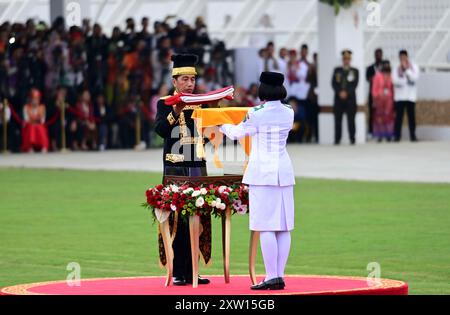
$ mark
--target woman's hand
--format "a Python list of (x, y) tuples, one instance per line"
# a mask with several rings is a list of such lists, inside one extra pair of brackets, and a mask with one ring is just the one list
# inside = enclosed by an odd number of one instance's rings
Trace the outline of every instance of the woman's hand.
[(221, 107), (219, 105), (219, 100), (215, 100), (217, 101), (212, 101), (208, 103), (209, 107), (212, 108), (217, 108)]

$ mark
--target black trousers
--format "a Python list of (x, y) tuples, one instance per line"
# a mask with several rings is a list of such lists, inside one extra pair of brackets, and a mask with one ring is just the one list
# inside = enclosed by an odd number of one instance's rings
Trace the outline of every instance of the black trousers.
[(368, 133), (371, 134), (373, 133), (373, 100), (372, 93), (369, 93), (368, 106)]
[(406, 110), (408, 118), (408, 123), (411, 141), (416, 139), (416, 131), (415, 108), (415, 102), (407, 101), (399, 101), (395, 103), (395, 109), (396, 115), (394, 128), (395, 132), (395, 136), (396, 140), (401, 140), (404, 111)]
[[(179, 219), (177, 225), (177, 231), (172, 245), (174, 253), (173, 270), (173, 277), (184, 277), (188, 279), (192, 279), (192, 263), (190, 239), (189, 223)], [(188, 167), (168, 166), (164, 166), (164, 175), (191, 176), (206, 176), (207, 174), (206, 167)]]
[(306, 138), (306, 142), (311, 142), (311, 140), (314, 136), (315, 143), (319, 141), (318, 128), (318, 122), (319, 108), (318, 104), (309, 100), (308, 99), (306, 106), (306, 118), (308, 126), (308, 132)]
[(355, 120), (357, 108), (356, 104), (340, 102), (335, 104), (334, 107), (335, 129), (335, 144), (339, 144), (341, 140), (342, 134), (342, 120), (344, 113), (347, 115), (347, 120), (348, 130), (349, 136), (351, 143), (355, 143), (355, 132), (356, 134)]

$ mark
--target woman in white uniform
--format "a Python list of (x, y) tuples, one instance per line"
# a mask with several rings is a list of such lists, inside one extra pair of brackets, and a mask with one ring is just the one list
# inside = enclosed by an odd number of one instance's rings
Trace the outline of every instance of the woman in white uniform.
[(266, 272), (266, 276), (264, 281), (250, 288), (256, 290), (277, 290), (285, 288), (284, 272), (289, 254), (291, 241), (290, 232), (294, 227), (294, 201), (293, 188), (295, 180), (292, 164), (286, 149), (286, 142), (294, 121), (294, 110), (289, 106), (281, 102), (286, 96), (286, 91), (283, 85), (284, 77), (281, 73), (263, 72), (260, 77), (259, 98), (263, 101), (262, 105), (250, 109), (244, 121), (237, 125), (224, 124), (219, 129), (228, 137), (234, 140), (247, 136), (251, 136), (251, 151), (248, 164), (242, 182), (249, 185), (250, 220), (250, 230), (260, 232), (260, 243)]

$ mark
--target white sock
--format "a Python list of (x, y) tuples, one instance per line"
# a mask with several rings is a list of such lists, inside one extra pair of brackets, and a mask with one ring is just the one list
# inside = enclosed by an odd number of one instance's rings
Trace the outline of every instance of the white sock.
[(265, 281), (267, 281), (278, 277), (277, 274), (278, 269), (277, 267), (278, 247), (276, 235), (276, 232), (270, 231), (265, 232), (260, 232), (260, 239), (261, 249), (265, 267), (266, 272), (266, 276)]
[(290, 250), (291, 240), (291, 236), (289, 231), (283, 231), (279, 232), (276, 232), (276, 236), (278, 252), (277, 259), (277, 276), (280, 277), (284, 277), (285, 268), (288, 258)]

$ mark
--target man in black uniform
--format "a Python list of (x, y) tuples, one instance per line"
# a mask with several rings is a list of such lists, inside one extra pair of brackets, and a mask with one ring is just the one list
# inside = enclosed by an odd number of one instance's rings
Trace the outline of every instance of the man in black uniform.
[[(163, 98), (157, 103), (157, 109), (155, 129), (156, 133), (164, 139), (163, 159), (164, 163), (164, 175), (191, 176), (207, 176), (206, 163), (203, 152), (204, 138), (198, 135), (191, 115), (195, 108), (206, 108), (208, 105), (188, 105), (181, 103), (171, 106), (166, 105)], [(192, 282), (192, 263), (190, 242), (189, 225), (179, 218), (176, 223), (172, 216), (170, 223), (176, 225), (176, 229), (171, 228), (175, 236), (173, 243), (174, 256), (173, 285), (185, 285)], [(195, 55), (181, 54), (172, 56), (173, 65), (172, 80), (176, 93), (193, 93), (195, 88), (196, 64), (199, 58)], [(206, 263), (211, 259), (211, 217), (201, 216), (203, 231), (200, 236), (200, 251)], [(165, 254), (161, 235), (159, 235), (159, 250), (161, 263), (165, 265)], [(199, 277), (198, 284), (208, 284), (210, 280)]]
[(332, 81), (332, 86), (335, 93), (334, 102), (335, 130), (335, 145), (339, 145), (341, 140), (342, 130), (342, 118), (344, 113), (346, 113), (347, 117), (349, 135), (351, 144), (355, 145), (355, 134), (356, 130), (355, 125), (355, 118), (357, 109), (356, 94), (356, 90), (359, 78), (359, 73), (357, 69), (350, 66), (352, 52), (348, 50), (344, 50), (342, 53), (343, 61), (343, 66), (335, 68), (334, 71)]

